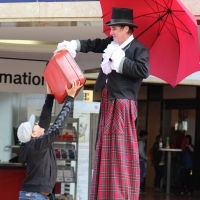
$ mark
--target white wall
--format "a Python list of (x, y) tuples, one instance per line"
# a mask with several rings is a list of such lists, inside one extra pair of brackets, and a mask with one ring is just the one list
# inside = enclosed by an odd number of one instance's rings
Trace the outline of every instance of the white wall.
[[(38, 94), (45, 93), (46, 89), (45, 85), (42, 85), (41, 81), (43, 72), (46, 66), (46, 63), (44, 62), (22, 61), (24, 60), (8, 60), (0, 59), (0, 92), (5, 92), (26, 93), (34, 93)], [(5, 75), (3, 74), (7, 74), (7, 79), (5, 79)], [(28, 77), (24, 78), (24, 74), (28, 75), (26, 76)], [(13, 81), (10, 84), (10, 80)], [(12, 75), (12, 80), (10, 78)], [(39, 85), (33, 85), (35, 84), (33, 83), (37, 84)]]
[(6, 146), (10, 146), (12, 142), (13, 128), (12, 123), (13, 125), (13, 101), (12, 96), (14, 96), (10, 93), (1, 93), (0, 96), (0, 112), (1, 110), (0, 119), (0, 160), (3, 161), (7, 161), (10, 159), (11, 155), (11, 153), (10, 148), (6, 148)]

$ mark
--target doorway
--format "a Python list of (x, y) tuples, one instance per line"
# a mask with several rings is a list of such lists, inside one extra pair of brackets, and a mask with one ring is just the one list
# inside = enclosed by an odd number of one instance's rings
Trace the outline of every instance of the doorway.
[[(165, 144), (166, 138), (169, 138), (170, 147), (173, 148), (182, 148), (182, 146), (176, 146), (183, 144), (183, 137), (180, 137), (180, 134), (186, 135), (190, 135), (192, 138), (192, 142), (193, 146), (195, 144), (196, 122), (196, 100), (194, 99), (183, 99), (179, 100), (168, 100), (164, 101), (163, 105), (163, 111), (162, 116), (163, 120), (162, 127), (162, 134), (164, 141), (164, 146)], [(174, 152), (173, 154), (172, 152), (171, 163), (171, 173), (170, 177), (171, 183), (171, 190), (175, 190), (177, 191), (181, 186), (181, 181), (180, 183), (181, 178), (180, 173), (180, 161), (181, 151), (180, 153)], [(194, 165), (195, 164), (193, 160), (193, 167)], [(165, 184), (166, 176), (165, 178), (164, 182)]]

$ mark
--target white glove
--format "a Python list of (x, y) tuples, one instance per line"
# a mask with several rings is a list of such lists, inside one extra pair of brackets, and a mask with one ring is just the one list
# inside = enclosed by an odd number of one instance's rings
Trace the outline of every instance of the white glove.
[(122, 59), (123, 58), (125, 57), (125, 53), (121, 48), (117, 48), (111, 55), (110, 60), (111, 58), (111, 69), (114, 70), (119, 73), (119, 66)]
[(111, 42), (104, 51), (103, 55), (102, 53), (103, 60), (100, 66), (101, 66), (103, 73), (107, 74), (106, 75), (112, 72), (111, 65), (111, 63), (109, 59), (111, 56), (113, 51), (119, 47), (119, 45), (117, 43), (113, 42)]
[(105, 53), (102, 54), (103, 59), (102, 63), (100, 65), (102, 69), (103, 73), (107, 75), (107, 74), (111, 73), (112, 70), (111, 67), (109, 59), (110, 55), (111, 54)]
[(63, 45), (64, 47), (70, 54), (74, 59), (76, 56), (77, 44), (75, 40), (71, 40), (70, 42), (68, 41), (64, 41), (66, 40), (62, 41), (64, 42), (58, 43), (57, 49), (61, 48)]

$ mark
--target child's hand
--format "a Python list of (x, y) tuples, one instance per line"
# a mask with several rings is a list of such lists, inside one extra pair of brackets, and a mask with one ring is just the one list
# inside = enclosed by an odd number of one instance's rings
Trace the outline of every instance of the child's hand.
[(79, 81), (79, 84), (78, 82), (78, 86), (76, 82), (76, 81), (72, 83), (72, 85), (71, 89), (67, 89), (69, 88), (66, 86), (65, 87), (67, 94), (72, 97), (75, 97), (75, 95), (78, 89), (82, 87), (82, 86)]

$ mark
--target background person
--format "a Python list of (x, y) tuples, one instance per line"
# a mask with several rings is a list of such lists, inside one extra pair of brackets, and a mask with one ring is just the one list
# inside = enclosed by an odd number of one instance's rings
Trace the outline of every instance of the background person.
[(186, 138), (186, 142), (184, 150), (181, 152), (180, 159), (180, 170), (181, 188), (181, 194), (186, 194), (190, 195), (193, 191), (192, 183), (192, 179), (193, 171), (192, 173), (193, 167), (193, 162), (194, 146), (192, 143), (192, 139), (191, 135), (186, 135), (185, 138)]
[(144, 185), (144, 179), (146, 175), (147, 161), (148, 159), (146, 151), (146, 142), (148, 134), (148, 132), (144, 130), (141, 130), (139, 133), (138, 145), (139, 149), (139, 153), (140, 169), (140, 192), (145, 192)]
[(19, 126), (17, 134), (19, 139), (23, 144), (19, 158), (19, 162), (27, 164), (27, 174), (25, 180), (23, 181), (22, 188), (19, 195), (19, 200), (48, 200), (54, 198), (52, 194), (53, 189), (56, 182), (57, 174), (57, 170), (56, 159), (54, 151), (52, 144), (56, 139), (65, 125), (71, 109), (73, 104), (74, 98), (76, 91), (80, 88), (80, 84), (73, 83), (71, 89), (66, 88), (68, 95), (64, 104), (57, 118), (52, 126), (48, 130), (51, 120), (51, 115), (54, 98), (50, 89), (47, 84), (47, 94), (45, 102), (38, 123), (35, 123), (35, 117), (33, 114), (28, 121), (23, 123)]
[(155, 171), (155, 175), (154, 182), (155, 192), (162, 192), (161, 185), (161, 181), (164, 175), (165, 167), (165, 160), (163, 151), (160, 151), (159, 148), (159, 143), (162, 137), (161, 135), (157, 135), (156, 138), (156, 140), (154, 144), (153, 145), (153, 149), (152, 164), (154, 167)]
[(137, 136), (136, 132), (135, 121), (137, 117), (137, 95), (143, 79), (149, 77), (149, 53), (146, 47), (136, 40), (133, 35), (133, 30), (138, 26), (133, 23), (133, 10), (124, 8), (113, 8), (111, 20), (105, 24), (110, 27), (110, 37), (103, 39), (96, 39), (64, 41), (58, 44), (58, 47), (54, 54), (66, 48), (74, 58), (77, 51), (86, 53), (91, 52), (98, 53), (102, 53), (103, 59), (98, 77), (95, 86), (95, 92), (102, 89), (102, 96), (96, 148), (92, 182), (90, 196), (90, 200), (118, 200), (125, 199), (138, 200), (139, 196), (140, 178), (140, 174), (138, 150)]

